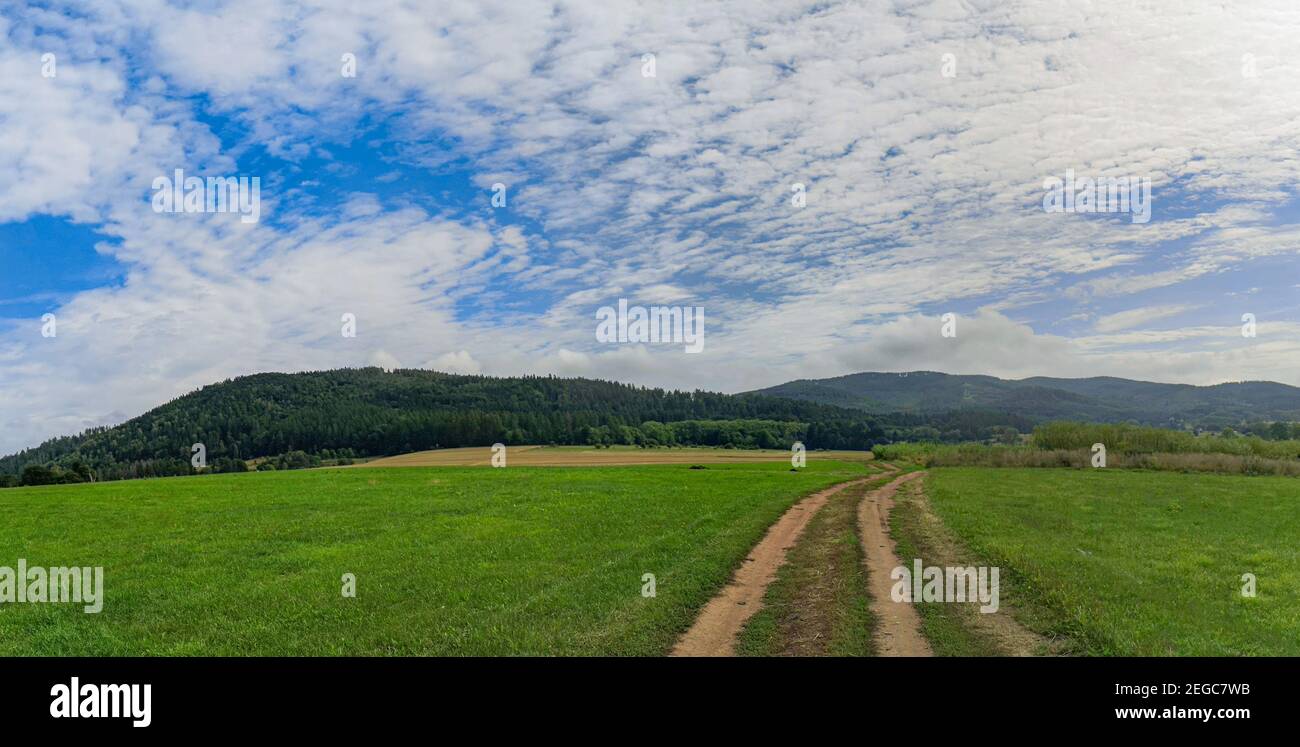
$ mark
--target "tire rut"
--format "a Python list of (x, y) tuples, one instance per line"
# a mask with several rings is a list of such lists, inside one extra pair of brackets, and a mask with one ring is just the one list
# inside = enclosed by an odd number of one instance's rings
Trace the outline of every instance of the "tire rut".
[(765, 536), (750, 552), (727, 586), (703, 608), (692, 625), (678, 641), (670, 653), (671, 656), (733, 656), (736, 639), (746, 623), (760, 608), (767, 588), (775, 578), (777, 571), (786, 560), (787, 552), (799, 538), (809, 521), (825, 504), (830, 496), (850, 487), (868, 481), (873, 477), (864, 477), (829, 487), (802, 499), (784, 513), (769, 529)]
[(892, 570), (902, 565), (897, 555), (895, 542), (889, 533), (889, 513), (893, 506), (893, 496), (901, 485), (926, 475), (924, 471), (903, 474), (884, 486), (867, 493), (859, 506), (858, 517), (859, 531), (867, 567), (868, 587), (877, 621), (875, 636), (878, 656), (933, 656), (933, 652), (921, 629), (920, 617), (913, 604), (894, 602), (891, 596), (893, 582), (890, 576)]

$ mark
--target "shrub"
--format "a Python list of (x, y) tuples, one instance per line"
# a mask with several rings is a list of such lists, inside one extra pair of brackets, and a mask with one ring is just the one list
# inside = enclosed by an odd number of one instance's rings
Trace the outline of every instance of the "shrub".
[[(966, 466), (997, 467), (1046, 467), (1091, 468), (1091, 448), (1055, 449), (975, 444), (948, 445), (932, 444), (891, 444), (872, 448), (877, 459), (913, 461), (927, 467)], [(1300, 476), (1300, 460), (1268, 458), (1251, 454), (1201, 453), (1128, 453), (1113, 450), (1107, 443), (1107, 467), (1192, 472), (1213, 472), (1226, 474)]]
[(1031, 440), (1036, 447), (1047, 449), (1089, 449), (1093, 443), (1104, 443), (1109, 451), (1129, 454), (1150, 453), (1168, 453), (1229, 454), (1277, 459), (1293, 459), (1300, 456), (1300, 440), (1268, 440), (1255, 436), (1198, 435), (1191, 432), (1123, 424), (1094, 424), (1071, 422), (1053, 422), (1036, 427)]

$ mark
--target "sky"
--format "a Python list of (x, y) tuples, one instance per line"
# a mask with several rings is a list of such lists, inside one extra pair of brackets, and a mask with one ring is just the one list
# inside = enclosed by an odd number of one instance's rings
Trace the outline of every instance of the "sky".
[[(202, 386), (242, 374), (373, 365), (495, 375), (552, 374), (731, 392), (860, 371), (928, 370), (1007, 377), (1103, 375), (1194, 384), (1267, 379), (1300, 386), (1300, 50), (1300, 6), (1290, 0), (1161, 3), (1153, 0), (911, 0), (855, 2), (501, 2), (87, 0), (0, 4), (0, 454), (131, 417)], [(704, 348), (598, 339), (598, 310), (619, 303), (704, 310)], [(180, 169), (187, 175), (259, 179), (258, 220), (232, 212), (157, 212), (156, 182)], [(1070, 175), (1148, 185), (1150, 213), (1048, 210), (1053, 181)]]

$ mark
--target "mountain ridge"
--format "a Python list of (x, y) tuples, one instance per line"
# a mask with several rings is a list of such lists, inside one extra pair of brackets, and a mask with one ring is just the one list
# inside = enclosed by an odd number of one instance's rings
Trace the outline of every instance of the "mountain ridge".
[(820, 379), (799, 379), (743, 393), (791, 398), (851, 408), (874, 414), (901, 413), (926, 414), (970, 407), (993, 409), (1039, 421), (1057, 419), (1083, 420), (1092, 422), (1133, 421), (1148, 425), (1173, 426), (1226, 427), (1252, 421), (1300, 421), (1300, 387), (1267, 381), (1228, 382), (1211, 385), (1172, 384), (1111, 377), (1068, 378), (1037, 376), (1020, 379), (1006, 379), (985, 375), (948, 374), (932, 371), (862, 372)]
[[(707, 445), (740, 448), (788, 448), (798, 439), (808, 447), (861, 449), (898, 440), (982, 441), (1011, 439), (1045, 421), (1128, 422), (1179, 428), (1241, 427), (1247, 432), (1270, 431), (1300, 420), (1300, 388), (1272, 382), (1229, 383), (1204, 387), (1103, 377), (1072, 379), (1033, 377), (1017, 380), (927, 372), (866, 372), (825, 379), (803, 379), (742, 394), (668, 390), (594, 379), (547, 376), (500, 377), (450, 374), (420, 369), (362, 368), (290, 373), (257, 373), (209, 384), (117, 425), (59, 437), (0, 459), (0, 487), (10, 484), (30, 466), (44, 466), (50, 473), (33, 479), (104, 480), (263, 468), (271, 457), (283, 465), (301, 465), (438, 448), (534, 443), (609, 445)], [(190, 463), (191, 445), (201, 444), (208, 465)]]

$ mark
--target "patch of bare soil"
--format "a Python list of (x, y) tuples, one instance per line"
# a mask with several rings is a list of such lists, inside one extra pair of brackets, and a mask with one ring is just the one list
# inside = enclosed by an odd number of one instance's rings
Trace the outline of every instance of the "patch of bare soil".
[(913, 472), (902, 475), (879, 489), (868, 492), (859, 506), (858, 521), (868, 574), (868, 587), (877, 621), (876, 648), (880, 656), (933, 656), (932, 649), (921, 631), (921, 620), (914, 606), (909, 603), (894, 602), (891, 596), (893, 581), (890, 577), (892, 570), (902, 565), (896, 553), (895, 544), (889, 532), (889, 512), (893, 506), (893, 496), (900, 486), (923, 476), (925, 472)]
[[(618, 448), (608, 449), (511, 445), (506, 452), (508, 466), (622, 466), (662, 464), (789, 462), (789, 450), (761, 450), (702, 448)], [(492, 450), (487, 446), (423, 451), (376, 459), (355, 466), (359, 468), (376, 467), (486, 466), (491, 463)], [(869, 462), (874, 458), (871, 452), (815, 451), (808, 454), (809, 461), (834, 460)]]
[(832, 495), (851, 486), (859, 484), (871, 478), (863, 478), (830, 487), (803, 499), (786, 511), (752, 550), (735, 574), (731, 582), (703, 608), (696, 620), (671, 650), (671, 656), (733, 656), (736, 638), (750, 617), (760, 608), (767, 588), (786, 559), (787, 552), (794, 544), (810, 520)]

